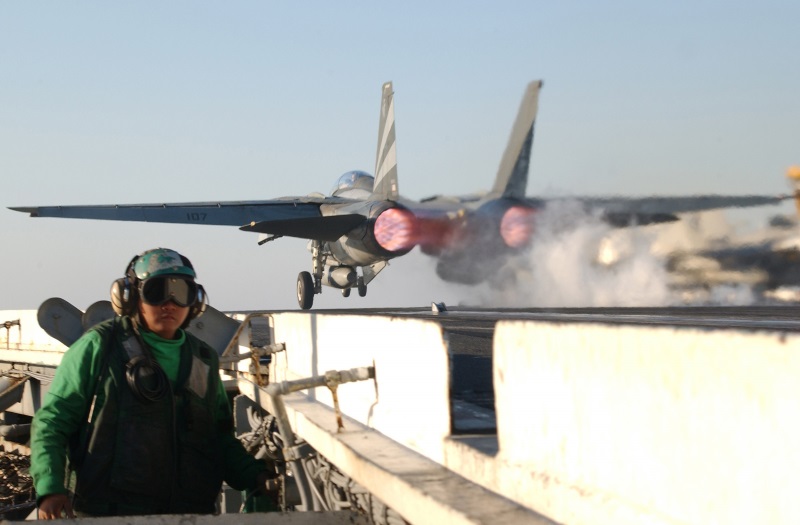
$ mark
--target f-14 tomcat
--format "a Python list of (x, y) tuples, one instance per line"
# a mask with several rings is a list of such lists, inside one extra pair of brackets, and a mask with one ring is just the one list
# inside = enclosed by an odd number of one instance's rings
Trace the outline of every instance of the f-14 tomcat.
[[(284, 236), (308, 239), (313, 271), (300, 271), (297, 281), (297, 299), (302, 310), (311, 308), (315, 294), (321, 293), (323, 284), (340, 289), (346, 298), (354, 287), (362, 297), (366, 295), (367, 286), (392, 258), (404, 255), (417, 246), (425, 253), (438, 258), (437, 273), (444, 280), (467, 284), (481, 283), (499, 269), (507, 256), (525, 249), (535, 233), (536, 214), (546, 207), (550, 200), (525, 196), (541, 80), (528, 84), (492, 189), (481, 195), (434, 197), (415, 201), (403, 198), (398, 194), (398, 185), (393, 90), (391, 82), (383, 84), (374, 177), (362, 171), (347, 172), (339, 178), (330, 196), (318, 194), (254, 201), (27, 207), (10, 208), (37, 217), (51, 217), (238, 226), (241, 230), (263, 234), (260, 244)], [(587, 210), (618, 226), (638, 225), (677, 220), (676, 213), (727, 207), (755, 206), (778, 203), (788, 196), (708, 196), (624, 198), (577, 198)]]

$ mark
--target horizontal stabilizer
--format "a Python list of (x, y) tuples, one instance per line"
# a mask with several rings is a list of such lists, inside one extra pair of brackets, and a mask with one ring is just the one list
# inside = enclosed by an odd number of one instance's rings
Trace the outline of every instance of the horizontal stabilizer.
[(242, 231), (255, 232), (277, 236), (285, 236), (325, 241), (334, 241), (365, 222), (366, 218), (359, 214), (344, 215), (282, 220), (269, 220), (253, 223), (240, 227)]

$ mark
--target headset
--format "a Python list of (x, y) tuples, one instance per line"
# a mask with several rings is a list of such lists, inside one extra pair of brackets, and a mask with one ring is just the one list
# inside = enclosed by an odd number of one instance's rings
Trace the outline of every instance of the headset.
[[(112, 308), (117, 315), (124, 316), (134, 316), (138, 315), (139, 292), (138, 287), (140, 280), (137, 276), (135, 270), (136, 262), (143, 256), (156, 250), (149, 250), (133, 257), (126, 267), (123, 277), (113, 281), (110, 292)], [(185, 328), (191, 320), (199, 317), (205, 312), (207, 305), (207, 296), (202, 285), (196, 283), (197, 298), (190, 307), (189, 313), (185, 322), (181, 328)], [(194, 268), (189, 259), (173, 251), (169, 250), (179, 256), (184, 266), (190, 269), (194, 272)]]

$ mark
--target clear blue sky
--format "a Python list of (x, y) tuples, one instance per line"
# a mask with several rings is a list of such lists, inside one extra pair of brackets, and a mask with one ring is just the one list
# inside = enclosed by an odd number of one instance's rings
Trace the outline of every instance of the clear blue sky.
[[(0, 6), (0, 203), (3, 255), (0, 259), (0, 309), (35, 308), (46, 298), (59, 295), (81, 308), (107, 296), (109, 286), (133, 254), (154, 246), (174, 247), (192, 258), (215, 306), (225, 309), (295, 308), (295, 275), (311, 267), (304, 241), (283, 239), (258, 247), (257, 236), (230, 228), (37, 219), (3, 209), (7, 206), (259, 199), (328, 191), (338, 175), (351, 169), (373, 170), (381, 83), (394, 81), (401, 194), (414, 199), (437, 193), (466, 193), (490, 187), (526, 82), (544, 78), (528, 194), (573, 194), (781, 193), (787, 190), (783, 174), (788, 165), (800, 162), (800, 2), (768, 1), (590, 2), (187, 2), (3, 2)], [(373, 284), (368, 297), (344, 299), (327, 287), (314, 306), (328, 307), (426, 304), (451, 297), (453, 291), (434, 281), (431, 261), (416, 254), (396, 261)]]

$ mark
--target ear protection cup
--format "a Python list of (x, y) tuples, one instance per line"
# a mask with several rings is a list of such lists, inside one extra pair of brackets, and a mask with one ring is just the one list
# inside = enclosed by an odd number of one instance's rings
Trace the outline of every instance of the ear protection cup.
[(138, 291), (135, 285), (136, 281), (135, 274), (133, 270), (135, 263), (138, 260), (139, 254), (131, 259), (126, 268), (124, 277), (117, 279), (112, 283), (110, 292), (112, 307), (116, 314), (121, 316), (125, 315), (130, 316), (135, 314), (137, 310), (138, 298)]
[(135, 286), (131, 286), (130, 281), (126, 276), (115, 280), (112, 284), (110, 289), (112, 307), (115, 313), (120, 316), (127, 315), (133, 315), (137, 302), (138, 293)]
[(192, 306), (189, 313), (188, 319), (191, 320), (200, 317), (205, 311), (207, 307), (208, 303), (207, 296), (205, 290), (203, 286), (198, 284), (197, 287), (197, 298), (195, 302)]
[(198, 284), (197, 285), (197, 294), (195, 302), (191, 307), (187, 317), (181, 328), (185, 329), (189, 325), (191, 321), (203, 315), (206, 310), (208, 304), (208, 300), (203, 286)]

